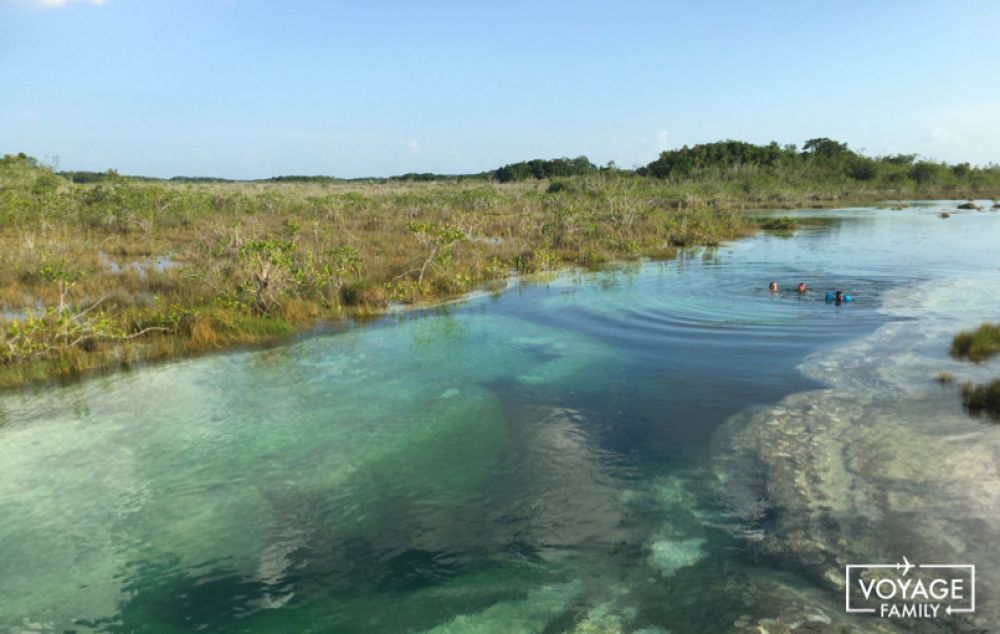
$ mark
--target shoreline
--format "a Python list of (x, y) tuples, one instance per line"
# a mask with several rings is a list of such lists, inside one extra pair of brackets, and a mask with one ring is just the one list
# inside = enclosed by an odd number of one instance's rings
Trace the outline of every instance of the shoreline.
[[(741, 211), (727, 212), (736, 224), (721, 230), (721, 240), (695, 238), (694, 242), (672, 246), (642, 247), (636, 254), (611, 253), (611, 260), (589, 261), (578, 257), (557, 263), (544, 261), (541, 270), (518, 272), (512, 265), (504, 278), (477, 279), (468, 290), (445, 292), (427, 289), (401, 301), (395, 301), (383, 295), (384, 306), (366, 304), (347, 306), (341, 303), (327, 309), (314, 304), (298, 308), (299, 303), (292, 299), (292, 316), (243, 314), (194, 303), (190, 309), (177, 304), (173, 325), (162, 328), (156, 320), (168, 317), (152, 315), (154, 330), (166, 330), (165, 334), (130, 342), (132, 334), (91, 352), (72, 349), (57, 350), (54, 354), (0, 364), (0, 393), (19, 389), (72, 383), (78, 380), (167, 361), (198, 357), (202, 355), (270, 347), (318, 333), (348, 328), (390, 316), (463, 302), (478, 295), (502, 291), (522, 280), (529, 283), (544, 276), (558, 275), (576, 269), (619, 267), (631, 262), (671, 260), (686, 250), (714, 247), (757, 234), (760, 230), (756, 217), (801, 211), (828, 211), (858, 207), (879, 209), (928, 203), (957, 203), (965, 199), (925, 199), (915, 200), (879, 198), (875, 200), (814, 200), (810, 206), (780, 207), (745, 201)], [(713, 211), (703, 210), (692, 215), (696, 222), (711, 222)], [(127, 327), (139, 330), (149, 321), (140, 313), (136, 318), (124, 317), (137, 325)], [(190, 329), (187, 339), (169, 329), (182, 327)], [(208, 334), (198, 340), (195, 328), (208, 327)], [(218, 321), (229, 324), (227, 332), (219, 332)], [(182, 263), (178, 271), (186, 274), (191, 264)], [(668, 246), (677, 239), (668, 234), (663, 238)], [(162, 272), (165, 276), (178, 273), (168, 269)], [(14, 323), (4, 320), (0, 325)]]
[[(640, 265), (651, 262), (670, 262), (681, 255), (669, 258), (640, 257), (634, 260), (618, 260), (591, 267), (578, 264), (570, 264), (547, 271), (510, 275), (494, 290), (487, 290), (491, 283), (456, 296), (420, 300), (405, 304), (395, 304), (378, 311), (366, 311), (335, 317), (321, 318), (294, 331), (257, 341), (154, 358), (143, 358), (127, 364), (97, 366), (75, 374), (54, 376), (38, 381), (31, 381), (18, 384), (0, 383), (0, 396), (16, 394), (22, 392), (34, 394), (41, 390), (69, 386), (102, 377), (212, 356), (237, 354), (281, 347), (319, 336), (339, 334), (357, 328), (364, 328), (387, 319), (413, 317), (424, 311), (432, 311), (506, 293), (522, 285), (544, 284), (575, 272), (595, 273), (614, 270), (631, 265)], [(696, 251), (706, 248), (699, 246), (690, 249)]]

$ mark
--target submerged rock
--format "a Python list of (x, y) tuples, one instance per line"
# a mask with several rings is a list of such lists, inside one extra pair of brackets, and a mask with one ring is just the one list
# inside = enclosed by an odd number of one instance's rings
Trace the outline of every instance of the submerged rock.
[(584, 589), (583, 584), (578, 581), (568, 583), (546, 586), (530, 593), (522, 599), (494, 604), (478, 613), (461, 615), (430, 630), (426, 630), (426, 634), (464, 634), (468, 632), (506, 634), (513, 632), (542, 632), (550, 621), (570, 606), (572, 602), (580, 596)]
[(653, 543), (651, 547), (650, 563), (665, 577), (673, 575), (680, 569), (694, 564), (707, 555), (702, 548), (706, 540), (699, 538), (679, 540), (662, 540)]
[[(832, 387), (789, 396), (775, 409), (766, 409), (731, 419), (718, 435), (715, 463), (717, 493), (736, 517), (759, 528), (758, 540), (747, 543), (750, 552), (778, 568), (799, 572), (832, 599), (842, 595), (844, 566), (849, 563), (897, 562), (904, 556), (918, 563), (964, 563), (977, 565), (977, 614), (920, 624), (919, 631), (973, 631), (1000, 622), (1000, 606), (992, 590), (1000, 581), (1000, 555), (994, 545), (1000, 541), (1000, 478), (1000, 434), (986, 434), (963, 417), (957, 401), (943, 401), (925, 380), (941, 363), (940, 356), (953, 330), (953, 320), (941, 306), (961, 306), (960, 297), (978, 287), (973, 283), (929, 290), (942, 317), (889, 323), (870, 336), (806, 362), (805, 373)], [(809, 614), (809, 602), (759, 625), (767, 632), (839, 631), (832, 624), (801, 618)], [(906, 305), (919, 305), (921, 294), (907, 288)], [(863, 631), (877, 631), (881, 621), (865, 620)]]

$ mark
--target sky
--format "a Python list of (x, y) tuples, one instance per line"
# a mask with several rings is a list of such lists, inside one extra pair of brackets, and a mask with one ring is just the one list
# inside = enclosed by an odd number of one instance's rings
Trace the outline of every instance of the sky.
[(178, 175), (258, 178), (286, 174), (321, 174), (345, 177), (384, 176), (410, 172), (471, 173), (526, 159), (586, 155), (596, 164), (645, 165), (665, 149), (724, 139), (802, 144), (807, 138), (831, 137), (872, 155), (904, 152), (949, 162), (1000, 163), (1000, 3), (986, 0), (821, 2), (817, 0), (674, 2), (441, 1), (171, 0), (0, 0), (0, 153), (24, 152), (66, 170), (118, 170), (122, 173), (166, 177)]

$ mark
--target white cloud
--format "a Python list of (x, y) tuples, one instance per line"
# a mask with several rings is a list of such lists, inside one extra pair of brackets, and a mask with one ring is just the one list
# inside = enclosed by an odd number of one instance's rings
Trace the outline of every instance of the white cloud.
[(656, 136), (657, 148), (661, 150), (668, 149), (668, 132), (665, 130), (659, 130)]
[(941, 127), (934, 127), (928, 134), (925, 140), (928, 141), (938, 143), (943, 143), (962, 142), (961, 138), (949, 130)]
[(417, 139), (408, 139), (407, 146), (412, 154), (418, 154), (420, 151), (420, 145)]

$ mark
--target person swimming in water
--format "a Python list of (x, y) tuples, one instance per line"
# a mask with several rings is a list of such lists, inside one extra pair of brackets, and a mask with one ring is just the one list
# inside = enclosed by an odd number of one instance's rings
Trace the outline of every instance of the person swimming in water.
[(779, 289), (776, 281), (772, 281), (769, 285), (768, 290), (771, 292), (777, 292)]
[(797, 287), (797, 292), (801, 294), (805, 293), (809, 290), (808, 289), (805, 283), (799, 283)]
[(844, 303), (851, 302), (853, 299), (851, 295), (845, 294), (842, 290), (838, 290), (834, 293), (827, 292), (826, 297), (826, 301), (829, 303), (833, 303), (838, 306)]

